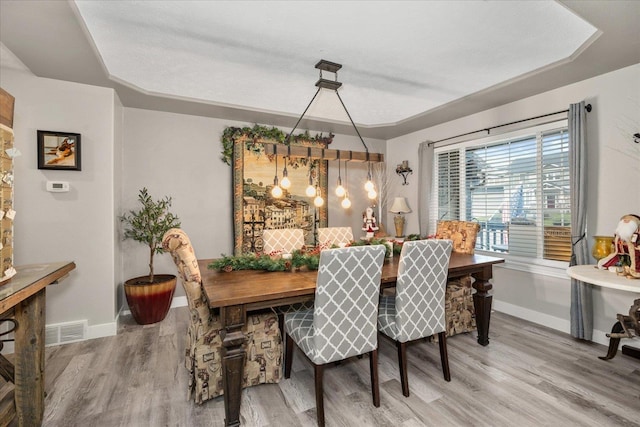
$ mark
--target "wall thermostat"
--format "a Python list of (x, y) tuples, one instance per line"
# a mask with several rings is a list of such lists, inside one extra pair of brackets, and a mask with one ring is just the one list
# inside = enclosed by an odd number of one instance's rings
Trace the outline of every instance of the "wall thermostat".
[(68, 192), (70, 187), (69, 188), (69, 183), (64, 181), (47, 181), (46, 186), (47, 191), (52, 192)]

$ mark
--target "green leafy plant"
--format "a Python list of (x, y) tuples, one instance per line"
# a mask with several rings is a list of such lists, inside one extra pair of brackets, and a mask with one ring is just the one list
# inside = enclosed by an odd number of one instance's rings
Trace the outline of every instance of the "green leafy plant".
[(154, 268), (153, 264), (154, 254), (160, 254), (164, 252), (162, 245), (162, 239), (165, 233), (170, 229), (181, 225), (179, 218), (169, 211), (172, 199), (166, 196), (162, 199), (154, 200), (148, 193), (147, 189), (143, 188), (139, 193), (138, 200), (142, 206), (139, 210), (131, 210), (120, 217), (120, 221), (124, 224), (124, 239), (131, 239), (149, 246), (149, 272), (148, 279), (149, 283), (153, 283), (154, 279)]
[[(252, 127), (228, 127), (224, 129), (221, 140), (223, 148), (221, 154), (221, 160), (228, 165), (231, 165), (233, 157), (233, 152), (235, 141), (241, 138), (246, 138), (246, 148), (256, 155), (260, 155), (264, 153), (264, 149), (263, 142), (285, 143), (286, 135), (283, 131), (275, 127), (267, 127), (256, 124)], [(328, 137), (324, 137), (320, 134), (313, 137), (306, 131), (298, 135), (291, 136), (287, 143), (303, 141), (308, 141), (314, 144), (330, 144), (333, 138), (332, 133)], [(302, 164), (306, 165), (307, 159), (301, 158), (299, 159), (289, 159), (289, 164), (295, 168)]]

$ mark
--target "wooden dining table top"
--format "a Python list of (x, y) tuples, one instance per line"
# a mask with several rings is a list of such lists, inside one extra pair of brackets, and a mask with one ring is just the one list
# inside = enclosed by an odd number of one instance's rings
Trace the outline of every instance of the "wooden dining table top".
[[(212, 270), (207, 267), (214, 259), (202, 259), (198, 261), (202, 278), (203, 287), (211, 308), (263, 302), (270, 300), (279, 300), (296, 297), (314, 295), (317, 275), (317, 270), (310, 270), (271, 272), (260, 270), (243, 270), (227, 272)], [(449, 278), (458, 277), (480, 271), (484, 268), (491, 269), (492, 265), (504, 262), (504, 259), (477, 254), (472, 255), (452, 253), (449, 266)], [(396, 282), (399, 256), (394, 256), (383, 264), (381, 280), (381, 287), (393, 286)]]

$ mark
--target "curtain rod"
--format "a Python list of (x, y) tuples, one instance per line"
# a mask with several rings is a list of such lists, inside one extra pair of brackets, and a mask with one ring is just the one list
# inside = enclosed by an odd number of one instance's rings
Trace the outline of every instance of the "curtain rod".
[[(470, 132), (465, 133), (435, 141), (428, 143), (428, 145), (432, 145), (449, 140), (461, 137), (470, 135), (476, 133), (486, 131), (488, 135), (492, 129), (496, 129), (502, 127), (520, 123), (528, 121), (546, 117), (564, 113), (568, 113), (569, 109), (564, 110), (537, 116), (498, 125), (485, 128)], [(592, 108), (591, 104), (586, 104), (585, 108), (587, 112), (591, 112)]]

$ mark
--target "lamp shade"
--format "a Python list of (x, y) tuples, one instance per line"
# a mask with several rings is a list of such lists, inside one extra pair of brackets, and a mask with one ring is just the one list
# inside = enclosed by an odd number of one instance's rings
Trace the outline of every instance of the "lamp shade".
[(407, 213), (411, 212), (410, 208), (408, 207), (407, 202), (405, 197), (396, 197), (389, 211), (393, 213), (399, 214), (402, 213)]

